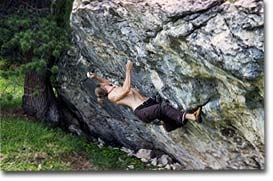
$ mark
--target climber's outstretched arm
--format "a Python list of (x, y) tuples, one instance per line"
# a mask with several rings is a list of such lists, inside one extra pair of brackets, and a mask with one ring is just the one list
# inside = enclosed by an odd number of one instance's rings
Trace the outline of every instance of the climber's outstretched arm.
[(87, 77), (91, 79), (94, 79), (100, 82), (101, 83), (103, 83), (110, 84), (111, 82), (103, 78), (98, 76), (94, 73), (87, 72)]
[(122, 88), (127, 92), (129, 92), (131, 87), (131, 73), (133, 65), (133, 64), (129, 59), (126, 65), (126, 76), (124, 81), (123, 86)]
[(118, 94), (112, 94), (110, 98), (109, 96), (109, 100), (113, 102), (116, 102), (122, 99), (127, 96), (128, 92), (129, 93), (131, 89), (131, 73), (133, 64), (129, 59), (126, 65), (126, 77), (123, 84), (122, 88), (120, 89), (119, 90)]

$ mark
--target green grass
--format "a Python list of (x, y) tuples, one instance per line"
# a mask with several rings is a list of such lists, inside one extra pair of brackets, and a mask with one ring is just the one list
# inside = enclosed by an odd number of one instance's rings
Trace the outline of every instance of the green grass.
[[(7, 79), (0, 77), (0, 89), (1, 97), (0, 101), (1, 107), (1, 117), (0, 137), (1, 143), (0, 162), (1, 170), (6, 171), (59, 171), (92, 170), (127, 170), (129, 165), (134, 167), (133, 170), (146, 170), (151, 168), (136, 158), (127, 156), (127, 154), (118, 149), (106, 146), (101, 148), (94, 143), (90, 143), (83, 137), (76, 136), (69, 133), (65, 132), (59, 128), (51, 128), (44, 124), (38, 121), (29, 120), (19, 112), (20, 116), (16, 112), (20, 109), (23, 92), (23, 77), (12, 77), (12, 76)], [(15, 115), (9, 113), (14, 113), (15, 111)]]
[(127, 154), (117, 149), (114, 149), (110, 147), (105, 147), (99, 148), (95, 143), (89, 143), (85, 138), (76, 136), (66, 133), (60, 129), (50, 128), (42, 124), (42, 123), (30, 121), (24, 118), (14, 117), (7, 117), (3, 116), (1, 119), (1, 170), (8, 171), (36, 171), (43, 170), (47, 171), (50, 170), (58, 171), (81, 170), (126, 170), (129, 165), (134, 165), (134, 170), (139, 170), (150, 169), (138, 159), (127, 156)]
[(23, 87), (24, 77), (22, 76), (18, 77), (14, 76), (11, 76), (6, 79), (2, 77), (0, 77), (0, 101), (1, 109), (6, 108), (11, 108), (20, 107), (22, 99), (23, 91)]

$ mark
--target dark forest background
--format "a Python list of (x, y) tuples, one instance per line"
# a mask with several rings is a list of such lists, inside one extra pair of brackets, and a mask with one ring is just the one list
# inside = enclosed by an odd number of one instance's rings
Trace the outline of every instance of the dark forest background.
[[(62, 117), (61, 104), (55, 89), (55, 78), (58, 71), (57, 62), (70, 46), (70, 37), (69, 18), (73, 1), (71, 0), (45, 0), (41, 1), (37, 0), (6, 0), (0, 2), (0, 55), (1, 77), (6, 78), (13, 76), (24, 76), (24, 94), (22, 98), (22, 107), (26, 114), (33, 116), (42, 121), (55, 125), (59, 124)], [(13, 93), (9, 93), (0, 97), (2, 101), (13, 99)]]

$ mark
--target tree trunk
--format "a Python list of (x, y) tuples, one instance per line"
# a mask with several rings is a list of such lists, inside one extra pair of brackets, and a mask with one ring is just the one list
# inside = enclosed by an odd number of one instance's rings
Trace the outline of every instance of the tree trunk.
[[(59, 124), (61, 115), (63, 115), (61, 108), (55, 95), (53, 89), (50, 79), (51, 74), (49, 70), (54, 64), (56, 60), (53, 56), (47, 57), (47, 66), (41, 71), (30, 70), (26, 72), (25, 76), (24, 89), (24, 93), (22, 103), (22, 107), (26, 114), (34, 116), (37, 119), (55, 126)], [(59, 3), (64, 4), (65, 0), (60, 0), (56, 1), (48, 0), (41, 1), (35, 0), (14, 1), (11, 0), (10, 3), (6, 3), (6, 6), (11, 5), (16, 9), (22, 6), (26, 9), (33, 9), (39, 11), (44, 11), (49, 14), (52, 7), (52, 3), (57, 4)], [(32, 59), (33, 51), (31, 50), (32, 54), (24, 55), (28, 63)]]
[(24, 94), (23, 99), (22, 106), (25, 112), (29, 115), (31, 115), (42, 121), (47, 122), (55, 126), (59, 124), (60, 116), (60, 112), (57, 104), (57, 100), (52, 88), (51, 83), (49, 79), (50, 76), (48, 72), (44, 71), (38, 72), (34, 70), (31, 70), (26, 73), (25, 77), (24, 88)]

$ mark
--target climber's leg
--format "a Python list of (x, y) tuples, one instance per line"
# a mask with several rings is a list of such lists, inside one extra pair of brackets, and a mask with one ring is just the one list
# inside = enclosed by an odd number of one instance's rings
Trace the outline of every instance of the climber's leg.
[(160, 104), (155, 101), (154, 100), (150, 98), (145, 102), (134, 110), (135, 115), (140, 119), (145, 122), (148, 123), (152, 122), (153, 120), (161, 118), (160, 117)]
[(180, 111), (176, 109), (172, 106), (170, 104), (168, 101), (163, 101), (161, 104), (161, 118), (166, 122), (174, 122), (177, 126), (181, 126), (185, 125), (187, 121), (186, 118), (187, 113), (183, 111)]
[(189, 120), (195, 121), (196, 119), (195, 115), (190, 113), (186, 113), (185, 118)]
[(182, 125), (186, 124), (187, 120), (195, 121), (199, 123), (203, 122), (202, 121), (201, 116), (201, 111), (202, 107), (198, 107), (196, 111), (193, 113), (189, 113), (186, 111), (180, 111), (172, 107), (169, 103), (170, 102), (162, 102), (161, 105), (161, 116), (168, 120), (172, 120), (176, 122), (177, 125)]

